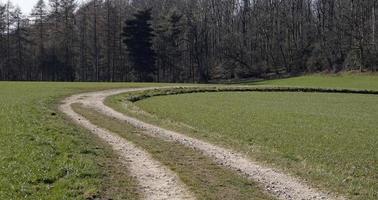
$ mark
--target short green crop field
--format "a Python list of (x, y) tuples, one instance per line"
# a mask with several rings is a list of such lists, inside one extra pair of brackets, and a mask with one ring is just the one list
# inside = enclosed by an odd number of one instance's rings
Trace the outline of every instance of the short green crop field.
[[(378, 199), (378, 95), (296, 93), (222, 92), (220, 93), (203, 93), (156, 97), (137, 102), (137, 105), (154, 115), (139, 112), (129, 113), (142, 119), (169, 128), (180, 130), (193, 136), (245, 152), (254, 159), (272, 165), (309, 180), (316, 186), (329, 188), (354, 199)], [(152, 86), (163, 86), (163, 84), (99, 83), (54, 83), (0, 82), (0, 199), (105, 199), (109, 198), (124, 199), (137, 199), (139, 194), (134, 181), (117, 161), (117, 157), (107, 145), (92, 136), (85, 130), (75, 126), (57, 110), (58, 101), (71, 94), (103, 89)], [(251, 83), (255, 85), (270, 85), (339, 88), (378, 90), (378, 76), (368, 75), (356, 75), (328, 76), (314, 75), (288, 79)], [(209, 160), (204, 161), (200, 154), (183, 148), (180, 155), (171, 152), (155, 153), (160, 160), (172, 165), (176, 163), (172, 156), (196, 154), (199, 162), (211, 170), (213, 163)], [(201, 174), (191, 177), (186, 167), (182, 167), (185, 176), (197, 188), (206, 187), (206, 181), (197, 185), (197, 181), (202, 181)], [(223, 177), (215, 177), (216, 173), (224, 173), (222, 167), (211, 173), (216, 179), (214, 183), (235, 175), (230, 172)], [(159, 152), (161, 146), (159, 140), (144, 144), (140, 144)], [(134, 112), (122, 110), (122, 106), (119, 98), (110, 98), (110, 104), (125, 112)], [(247, 183), (242, 178), (228, 184), (233, 187)], [(225, 186), (221, 182), (213, 187), (218, 189)], [(210, 191), (198, 191), (213, 196)], [(241, 188), (232, 188), (235, 193)], [(172, 150), (168, 144), (163, 147)], [(174, 146), (179, 149), (179, 145)]]
[[(341, 94), (297, 93), (226, 92), (220, 93), (202, 93), (155, 97), (137, 102), (137, 106), (157, 116), (158, 120), (150, 117), (150, 121), (167, 127), (177, 129), (201, 138), (246, 152), (254, 159), (276, 165), (289, 172), (310, 180), (313, 184), (323, 188), (330, 188), (334, 191), (344, 194), (354, 199), (378, 199), (378, 96), (372, 95)], [(168, 125), (173, 121), (179, 124), (186, 124), (182, 128)]]
[[(0, 199), (85, 199), (97, 196), (106, 189), (107, 180), (112, 182), (113, 189), (117, 184), (116, 180), (109, 180), (108, 171), (113, 170), (107, 163), (112, 163), (112, 152), (99, 142), (84, 131), (70, 124), (57, 110), (57, 104), (59, 99), (70, 94), (92, 90), (97, 90), (121, 87), (129, 87), (144, 86), (141, 84), (59, 83), (32, 83), (0, 82)], [(120, 188), (130, 184), (126, 176), (124, 180), (119, 182)], [(135, 197), (135, 192), (129, 190), (128, 197)], [(122, 176), (120, 172), (117, 176)]]
[(223, 199), (227, 200), (231, 199), (244, 200), (269, 200), (274, 198), (267, 194), (254, 182), (238, 174), (233, 171), (215, 164), (212, 159), (191, 148), (183, 146), (179, 144), (158, 139), (145, 135), (142, 130), (138, 130), (123, 122), (86, 108), (77, 104), (73, 106), (74, 110), (87, 118), (93, 123), (113, 132), (123, 137), (149, 152), (151, 156), (169, 168), (177, 174), (183, 182), (195, 195), (199, 199), (216, 200)]
[(298, 77), (283, 79), (255, 82), (249, 84), (254, 85), (267, 85), (290, 86), (313, 87), (334, 88), (347, 88), (351, 89), (374, 90), (378, 90), (378, 75), (368, 74), (351, 74), (329, 75), (324, 75), (319, 74), (315, 75), (310, 75)]

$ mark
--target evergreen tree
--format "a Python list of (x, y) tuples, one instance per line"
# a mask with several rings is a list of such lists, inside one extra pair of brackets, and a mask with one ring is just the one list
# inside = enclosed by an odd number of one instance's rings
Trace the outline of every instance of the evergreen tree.
[(151, 13), (151, 9), (147, 9), (139, 11), (134, 15), (134, 19), (127, 20), (123, 35), (125, 38), (124, 43), (126, 44), (129, 56), (132, 66), (139, 76), (139, 81), (153, 81), (153, 75), (155, 71), (155, 57), (156, 55), (153, 49), (153, 39), (154, 35), (153, 30), (150, 23), (152, 19)]

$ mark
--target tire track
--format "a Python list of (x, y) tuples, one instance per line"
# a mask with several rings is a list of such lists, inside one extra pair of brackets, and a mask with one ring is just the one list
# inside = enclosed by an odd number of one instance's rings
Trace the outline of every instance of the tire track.
[(81, 94), (72, 96), (64, 100), (59, 109), (73, 120), (77, 124), (89, 130), (94, 134), (109, 144), (120, 156), (120, 160), (128, 169), (131, 174), (137, 181), (140, 187), (140, 190), (144, 199), (149, 200), (160, 200), (195, 199), (193, 195), (188, 190), (184, 184), (180, 180), (176, 174), (155, 160), (145, 151), (137, 147), (123, 138), (112, 132), (101, 128), (93, 124), (82, 116), (77, 113), (72, 109), (71, 105), (75, 103), (87, 103), (89, 99), (98, 96), (99, 93), (89, 93), (85, 94)]
[(151, 136), (178, 143), (197, 150), (212, 158), (220, 165), (230, 168), (263, 185), (264, 189), (275, 196), (279, 199), (334, 199), (344, 199), (344, 197), (339, 197), (329, 193), (320, 191), (314, 188), (312, 188), (305, 182), (284, 173), (278, 170), (267, 167), (252, 161), (243, 154), (208, 143), (176, 132), (167, 130), (141, 121), (135, 118), (127, 116), (108, 107), (104, 104), (104, 100), (110, 96), (130, 92), (150, 90), (160, 88), (142, 88), (138, 89), (126, 89), (112, 90), (90, 93), (81, 103), (106, 115), (123, 121), (139, 129), (141, 129)]

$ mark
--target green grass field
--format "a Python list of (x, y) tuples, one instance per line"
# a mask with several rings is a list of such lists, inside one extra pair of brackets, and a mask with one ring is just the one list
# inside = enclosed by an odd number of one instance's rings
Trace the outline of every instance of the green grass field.
[[(137, 102), (137, 106), (153, 115), (127, 111), (114, 101), (108, 103), (116, 108), (147, 121), (172, 129), (181, 131), (197, 137), (245, 152), (255, 159), (272, 165), (309, 180), (315, 185), (322, 188), (329, 188), (334, 191), (344, 194), (353, 199), (378, 199), (378, 147), (378, 96), (370, 95), (344, 94), (290, 93), (228, 92), (221, 93), (205, 93), (155, 97)], [(308, 85), (298, 83), (298, 86), (330, 87), (349, 88), (353, 85), (359, 85), (349, 82), (345, 78), (343, 83), (339, 78), (329, 77), (324, 78), (315, 76), (310, 78)], [(275, 82), (279, 85), (295, 84), (299, 79), (301, 83), (306, 83), (306, 78), (295, 78), (291, 81)], [(372, 86), (367, 89), (373, 89), (377, 84), (374, 77), (369, 77), (373, 82), (365, 84)], [(314, 79), (322, 83), (320, 86)], [(267, 82), (270, 86), (273, 82)]]
[(302, 76), (298, 77), (283, 79), (254, 82), (248, 84), (252, 85), (267, 85), (290, 86), (314, 87), (333, 88), (346, 88), (351, 89), (374, 90), (378, 90), (378, 75), (370, 74), (349, 74), (343, 73), (345, 74), (333, 75), (322, 75), (322, 74)]
[[(97, 90), (122, 87), (144, 86), (140, 84), (109, 84), (79, 83), (30, 83), (0, 82), (0, 199), (84, 199), (99, 195), (106, 197), (108, 192), (116, 192), (108, 189), (108, 184), (112, 184), (113, 188), (124, 188), (126, 184), (130, 189), (132, 184), (123, 172), (118, 173), (116, 167), (110, 164), (115, 159), (111, 151), (99, 141), (92, 137), (85, 131), (74, 126), (63, 117), (57, 110), (57, 102), (65, 96), (75, 93), (91, 90)], [(124, 193), (130, 197), (136, 197), (135, 190)], [(112, 177), (113, 172), (117, 172), (119, 177)]]
[[(309, 180), (315, 185), (348, 195), (354, 199), (378, 199), (378, 157), (378, 120), (378, 97), (371, 95), (288, 93), (224, 92), (222, 93), (203, 93), (156, 97), (137, 102), (136, 105), (156, 115), (149, 115), (142, 112), (134, 112), (137, 108), (132, 106), (126, 111), (119, 100), (124, 100), (124, 95), (111, 98), (108, 103), (120, 110), (147, 121), (169, 128), (182, 131), (190, 135), (248, 153), (254, 159), (272, 165)], [(157, 86), (162, 84), (91, 83), (50, 83), (0, 82), (0, 199), (88, 199), (92, 198), (137, 199), (139, 194), (134, 181), (117, 161), (117, 157), (108, 146), (92, 136), (85, 130), (75, 126), (56, 109), (60, 100), (69, 95), (87, 91), (129, 87)], [(268, 198), (251, 183), (227, 170), (218, 167), (197, 152), (161, 141), (157, 141), (150, 138), (136, 137), (128, 132), (121, 132), (130, 128), (105, 118), (100, 122), (93, 116), (94, 121), (101, 123), (148, 150), (159, 160), (176, 171), (186, 184), (199, 196), (215, 199), (232, 195), (248, 199), (250, 194), (263, 198)], [(369, 75), (360, 75), (326, 76), (315, 75), (289, 79), (252, 83), (256, 85), (275, 85), (378, 90), (377, 76)], [(192, 157), (193, 163), (188, 163), (187, 157)], [(198, 170), (193, 176), (190, 170)], [(194, 163), (195, 167), (186, 167)]]
[(215, 164), (211, 159), (192, 149), (176, 143), (173, 143), (147, 136), (142, 132), (121, 121), (113, 119), (95, 111), (85, 108), (79, 105), (74, 105), (75, 111), (83, 115), (93, 123), (106, 129), (118, 134), (123, 137), (149, 152), (154, 158), (174, 171), (196, 196), (199, 199), (217, 200), (220, 199), (230, 199), (247, 200), (252, 199), (259, 200), (265, 200), (274, 199), (262, 191), (256, 183), (228, 169), (223, 168)]

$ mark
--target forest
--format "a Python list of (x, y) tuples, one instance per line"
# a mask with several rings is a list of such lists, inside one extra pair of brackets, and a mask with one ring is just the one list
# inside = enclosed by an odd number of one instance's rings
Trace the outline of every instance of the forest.
[(0, 80), (39, 81), (102, 81), (119, 82), (124, 81), (167, 82), (193, 82), (204, 83), (218, 80), (261, 78), (316, 72), (324, 72), (335, 73), (348, 70), (367, 71), (376, 71), (378, 62), (376, 23), (376, 9), (378, 0), (203, 0), (94, 0), (86, 1), (64, 0), (39, 0), (30, 15), (23, 14), (20, 9), (10, 3), (0, 4)]

